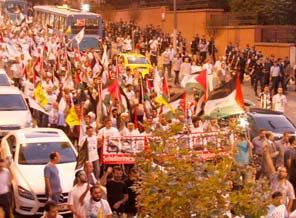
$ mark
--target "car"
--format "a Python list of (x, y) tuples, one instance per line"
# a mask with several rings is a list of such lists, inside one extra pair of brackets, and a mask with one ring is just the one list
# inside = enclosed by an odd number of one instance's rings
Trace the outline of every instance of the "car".
[[(123, 61), (125, 69), (130, 68), (132, 73), (136, 70), (140, 71), (143, 74), (147, 74), (152, 68), (151, 64), (149, 62), (145, 56), (140, 54), (134, 53), (120, 53), (119, 56)], [(143, 72), (144, 70), (145, 72), (145, 73)]]
[(4, 69), (0, 69), (0, 86), (9, 86), (13, 85), (13, 81), (9, 78), (5, 70)]
[(44, 205), (48, 200), (45, 193), (44, 170), (45, 165), (48, 163), (50, 153), (55, 152), (59, 152), (61, 156), (61, 161), (57, 166), (59, 170), (59, 174), (61, 179), (61, 184), (63, 192), (61, 195), (60, 202), (58, 205), (59, 212), (62, 214), (69, 213), (67, 205), (68, 193), (72, 189), (74, 179), (77, 153), (71, 142), (64, 132), (58, 129), (50, 128), (26, 128), (23, 129), (12, 131), (3, 138), (1, 144), (1, 157), (5, 162), (9, 169), (12, 175), (13, 202), (12, 205), (14, 209), (18, 214), (27, 215), (41, 215), (44, 210)]
[(33, 125), (33, 121), (31, 113), (29, 108), (21, 91), (17, 87), (11, 86), (0, 86), (0, 137), (2, 137), (8, 132), (12, 130), (16, 130), (16, 129), (32, 127)]
[(293, 135), (296, 134), (296, 128), (294, 124), (290, 121), (288, 117), (286, 117), (284, 113), (274, 111), (265, 109), (255, 108), (251, 108), (247, 114), (247, 118), (250, 137), (252, 139), (256, 136), (258, 135), (260, 129), (265, 129), (272, 132), (274, 135), (276, 139), (277, 139), (281, 138), (283, 133), (285, 132), (289, 132)]

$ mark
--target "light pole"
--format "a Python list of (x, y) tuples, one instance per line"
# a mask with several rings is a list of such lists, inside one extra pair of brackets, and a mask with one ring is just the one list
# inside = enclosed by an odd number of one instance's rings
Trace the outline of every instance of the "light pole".
[(176, 0), (174, 0), (173, 3), (174, 19), (174, 23), (173, 38), (173, 46), (175, 53), (177, 50), (177, 19), (176, 4)]

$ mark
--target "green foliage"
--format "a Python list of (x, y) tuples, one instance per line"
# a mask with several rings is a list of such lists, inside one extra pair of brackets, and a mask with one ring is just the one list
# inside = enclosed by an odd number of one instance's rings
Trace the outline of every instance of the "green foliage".
[(241, 13), (252, 12), (258, 14), (258, 24), (277, 24), (281, 25), (296, 24), (296, 20), (295, 16), (296, 10), (296, 0), (247, 0), (249, 1), (241, 0), (228, 0), (229, 7), (231, 12), (236, 12)]
[[(226, 211), (231, 211), (237, 215), (248, 215), (251, 217), (259, 217), (266, 213), (266, 207), (268, 203), (269, 193), (269, 188), (268, 183), (264, 180), (255, 181), (252, 179), (243, 180), (241, 176), (252, 172), (253, 168), (240, 167), (235, 163), (230, 145), (227, 152), (222, 155), (216, 143), (207, 144), (206, 149), (216, 154), (214, 158), (209, 161), (202, 160), (197, 152), (188, 148), (188, 144), (181, 140), (171, 138), (182, 129), (180, 125), (175, 125), (168, 131), (164, 132), (158, 131), (153, 134), (158, 137), (150, 140), (150, 150), (137, 156), (137, 163), (140, 173), (140, 181), (135, 187), (139, 195), (137, 199), (140, 217), (148, 217), (159, 218), (164, 217), (187, 218), (194, 217), (198, 218), (217, 217), (225, 217)], [(223, 134), (217, 136), (220, 143), (226, 142)]]

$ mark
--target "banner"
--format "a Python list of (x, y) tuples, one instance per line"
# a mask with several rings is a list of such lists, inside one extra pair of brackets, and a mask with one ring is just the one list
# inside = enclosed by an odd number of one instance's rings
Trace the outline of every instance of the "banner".
[(102, 163), (105, 164), (134, 164), (135, 162), (135, 154), (144, 151), (146, 144), (146, 137), (144, 136), (130, 136), (126, 137), (122, 136), (123, 137), (109, 137), (108, 139), (104, 139), (103, 143), (102, 152)]
[[(135, 157), (137, 153), (142, 152), (149, 146), (149, 141), (152, 140), (155, 142), (158, 140), (162, 140), (158, 137), (132, 136), (125, 137), (121, 136), (122, 137), (111, 137), (103, 140), (102, 153), (101, 160), (102, 164), (135, 164)], [(208, 150), (206, 145), (210, 146), (211, 145), (215, 147), (219, 154), (228, 154), (223, 148), (230, 145), (234, 143), (233, 135), (229, 132), (223, 132), (208, 132), (188, 134), (182, 134), (174, 136), (174, 140), (178, 141), (179, 146), (193, 151), (192, 153), (197, 160), (209, 160), (215, 157), (216, 154)]]

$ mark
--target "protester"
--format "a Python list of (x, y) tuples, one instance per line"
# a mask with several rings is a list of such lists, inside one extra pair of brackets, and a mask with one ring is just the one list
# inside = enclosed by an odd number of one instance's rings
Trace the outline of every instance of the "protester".
[(54, 201), (48, 201), (44, 206), (44, 213), (42, 217), (40, 218), (63, 218), (63, 216), (59, 215), (58, 212), (58, 207), (56, 202)]
[[(128, 200), (128, 190), (126, 185), (123, 181), (123, 172), (121, 168), (117, 166), (116, 166), (112, 168), (108, 168), (107, 170), (101, 179), (101, 184), (106, 186), (107, 190), (107, 196), (108, 202), (111, 208), (113, 213), (113, 217), (120, 217), (122, 216), (124, 212), (125, 204)], [(112, 179), (108, 180), (107, 178), (112, 172)]]
[(69, 193), (68, 202), (68, 206), (69, 210), (73, 213), (73, 217), (76, 218), (84, 218), (85, 216), (84, 204), (90, 199), (90, 195), (89, 191), (90, 189), (90, 185), (87, 181), (87, 177), (86, 173), (82, 170), (80, 170), (75, 173), (75, 184), (73, 188)]
[(45, 185), (46, 193), (49, 199), (54, 201), (57, 203), (59, 203), (61, 192), (62, 194), (62, 190), (60, 178), (59, 171), (56, 165), (60, 162), (60, 155), (58, 152), (54, 152), (50, 154), (49, 159), (50, 159), (49, 163), (45, 166), (44, 171)]
[(112, 212), (110, 207), (108, 201), (103, 199), (102, 196), (102, 191), (100, 186), (94, 186), (90, 188), (90, 192), (91, 198), (87, 201), (85, 202), (84, 207), (86, 218), (95, 218), (99, 217), (106, 218), (111, 218), (112, 216)]
[(11, 183), (11, 176), (9, 170), (5, 167), (5, 163), (3, 159), (0, 159), (0, 207), (2, 207), (4, 211), (5, 218), (10, 218), (11, 200), (11, 193), (10, 189)]

